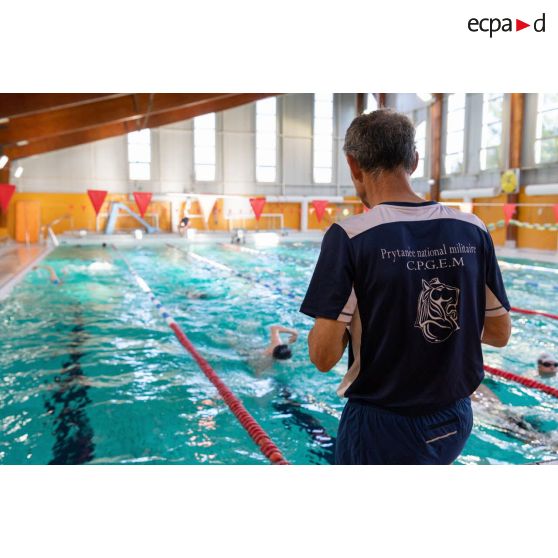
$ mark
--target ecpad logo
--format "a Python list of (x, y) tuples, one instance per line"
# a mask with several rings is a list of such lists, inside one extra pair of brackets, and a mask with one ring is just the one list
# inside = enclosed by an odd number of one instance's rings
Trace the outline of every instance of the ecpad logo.
[[(505, 32), (513, 32), (514, 30), (511, 18), (480, 18), (482, 19), (472, 18), (468, 20), (468, 29), (472, 32), (488, 32), (491, 39), (493, 34), (500, 31)], [(541, 17), (535, 20), (532, 27), (536, 33), (545, 32), (545, 13), (543, 13)], [(515, 32), (520, 31), (532, 25), (516, 18), (515, 21)]]

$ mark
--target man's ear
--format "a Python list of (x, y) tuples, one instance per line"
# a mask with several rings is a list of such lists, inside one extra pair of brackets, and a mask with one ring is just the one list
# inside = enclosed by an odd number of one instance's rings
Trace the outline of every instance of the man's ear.
[(419, 155), (418, 151), (415, 151), (415, 159), (411, 174), (412, 175), (415, 171), (418, 165), (419, 161)]
[(352, 179), (360, 183), (363, 181), (363, 173), (358, 163), (354, 157), (350, 154), (346, 154), (346, 158), (350, 168)]

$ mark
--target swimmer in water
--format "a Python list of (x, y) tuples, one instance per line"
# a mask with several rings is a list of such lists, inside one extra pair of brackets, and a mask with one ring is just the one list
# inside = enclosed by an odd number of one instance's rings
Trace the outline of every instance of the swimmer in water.
[(52, 284), (58, 285), (62, 284), (62, 280), (58, 277), (55, 271), (51, 266), (47, 265), (38, 265), (33, 268), (34, 269), (46, 269), (49, 273)]
[(210, 297), (208, 293), (200, 291), (192, 290), (187, 290), (185, 293), (186, 298), (191, 299), (209, 299)]
[(188, 228), (189, 222), (189, 218), (185, 216), (181, 220), (179, 224), (179, 232), (181, 236), (185, 235)]
[(557, 439), (549, 433), (539, 431), (533, 423), (532, 425), (529, 419), (525, 419), (521, 413), (509, 406), (504, 404), (494, 392), (482, 383), (471, 396), (476, 422), (480, 424), (486, 424), (522, 441), (538, 446), (548, 447), (554, 451), (558, 449)]
[[(298, 333), (294, 329), (286, 328), (282, 326), (271, 326), (270, 331), (270, 337), (271, 335), (270, 343), (262, 353), (266, 356), (270, 356), (277, 360), (286, 360), (292, 357), (292, 352), (288, 345), (295, 343), (298, 337)], [(280, 336), (281, 333), (286, 333), (291, 334), (286, 343), (284, 344)]]
[(558, 359), (550, 354), (545, 352), (540, 355), (537, 360), (537, 367), (538, 375), (542, 377), (547, 378), (556, 376), (558, 369)]

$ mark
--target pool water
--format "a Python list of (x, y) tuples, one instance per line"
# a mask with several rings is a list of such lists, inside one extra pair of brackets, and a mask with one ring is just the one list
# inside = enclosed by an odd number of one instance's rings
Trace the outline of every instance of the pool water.
[[(297, 312), (320, 248), (318, 243), (292, 243), (264, 249), (239, 252), (216, 244), (183, 244), (179, 246), (138, 244), (132, 247), (60, 246), (43, 263), (52, 266), (64, 282), (58, 286), (50, 283), (45, 269), (30, 271), (0, 307), (0, 464), (90, 463), (237, 464), (269, 463), (264, 457), (132, 277), (122, 255), (150, 287), (195, 346), (293, 464), (331, 464), (338, 419), (344, 403), (334, 392), (347, 366), (346, 356), (329, 374), (319, 373), (307, 359), (306, 338), (313, 321)], [(483, 382), (500, 398), (502, 405), (475, 404), (474, 431), (457, 463), (527, 463), (558, 458), (558, 404), (550, 395), (492, 377)], [(521, 374), (532, 375), (537, 354), (557, 351), (558, 320), (515, 314), (512, 340), (504, 350), (485, 347), (485, 363)], [(502, 264), (511, 305), (558, 313), (558, 267), (508, 260)], [(291, 361), (269, 363), (258, 355), (268, 342), (270, 326), (276, 323), (295, 328), (300, 332)], [(235, 273), (186, 256), (186, 250), (233, 269)], [(544, 381), (556, 386), (555, 377)]]

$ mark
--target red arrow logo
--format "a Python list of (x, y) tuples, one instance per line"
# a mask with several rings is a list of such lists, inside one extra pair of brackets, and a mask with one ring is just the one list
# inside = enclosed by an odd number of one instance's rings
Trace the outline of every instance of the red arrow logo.
[(530, 24), (523, 22), (522, 20), (516, 19), (516, 31), (519, 31), (524, 29), (531, 26), (530, 25)]

